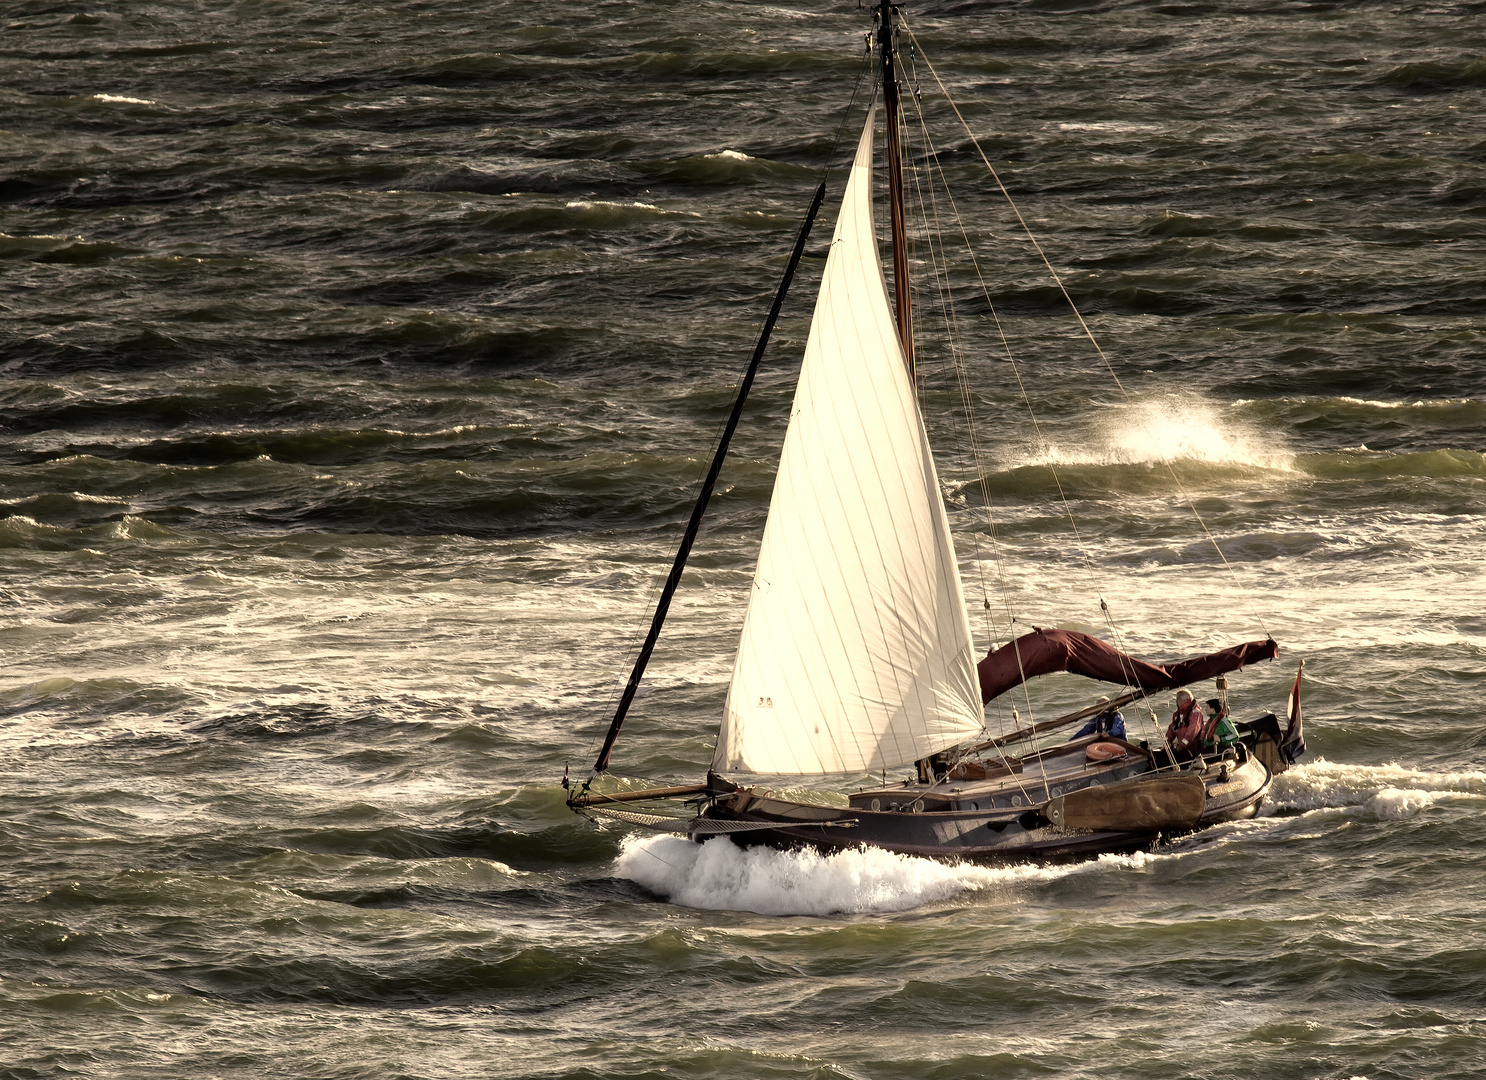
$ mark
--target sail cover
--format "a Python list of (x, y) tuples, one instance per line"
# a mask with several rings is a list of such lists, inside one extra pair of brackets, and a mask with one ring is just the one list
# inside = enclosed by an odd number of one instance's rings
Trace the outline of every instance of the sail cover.
[(966, 608), (940, 488), (891, 312), (875, 238), (871, 203), (872, 111), (865, 127), (845, 191), (810, 330), (714, 759), (713, 770), (776, 774), (846, 773), (894, 767), (931, 755), (976, 735), (984, 723)]

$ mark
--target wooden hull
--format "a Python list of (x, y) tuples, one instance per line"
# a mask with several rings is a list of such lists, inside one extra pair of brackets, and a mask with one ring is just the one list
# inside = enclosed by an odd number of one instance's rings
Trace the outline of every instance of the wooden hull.
[[(1055, 824), (1046, 813), (1053, 798), (1029, 805), (1023, 794), (1032, 787), (1026, 776), (993, 784), (970, 785), (950, 794), (943, 785), (906, 785), (855, 796), (851, 807), (831, 807), (795, 802), (750, 789), (738, 789), (714, 799), (701, 813), (706, 819), (763, 825), (777, 822), (779, 827), (729, 834), (741, 846), (810, 847), (827, 853), (873, 847), (910, 856), (981, 862), (1073, 859), (1152, 848), (1160, 839), (1214, 824), (1255, 816), (1272, 779), (1265, 765), (1251, 757), (1241, 763), (1213, 761), (1205, 769), (1176, 774), (1201, 786), (1200, 812), (1163, 827), (1151, 827), (1152, 818), (1146, 814), (1133, 827), (1121, 828), (1118, 820), (1106, 821), (1103, 827), (1066, 827)], [(1057, 786), (1037, 785), (1039, 792), (1078, 790), (1101, 784), (1139, 792), (1144, 785), (1170, 784), (1172, 772), (1155, 772), (1149, 760), (1133, 764), (1083, 770), (1084, 775), (1059, 777)], [(902, 809), (870, 809), (887, 792), (893, 793)], [(942, 797), (947, 794), (959, 795), (955, 804)], [(1187, 801), (1181, 813), (1195, 809)]]

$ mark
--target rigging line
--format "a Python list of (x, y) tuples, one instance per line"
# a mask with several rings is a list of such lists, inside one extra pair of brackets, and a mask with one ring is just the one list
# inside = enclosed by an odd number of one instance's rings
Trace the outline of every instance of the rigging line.
[[(1017, 660), (1019, 673), (1022, 677), (1020, 684), (1029, 719), (1035, 724), (1035, 711), (1030, 700), (1030, 693), (1015, 630), (1016, 618), (1010, 602), (1010, 591), (1006, 579), (1004, 566), (1000, 558), (999, 545), (995, 544), (994, 549), (1003, 603), (1006, 608), (1009, 630), (1008, 637), (1014, 648), (1014, 655)], [(958, 225), (968, 253), (974, 266), (988, 304), (990, 304), (988, 288), (987, 289), (962, 219), (959, 214), (942, 167), (938, 160), (937, 150), (934, 146), (932, 138), (924, 121), (921, 106), (917, 113), (920, 125), (923, 131), (930, 158), (938, 167), (939, 181), (944, 190), (952, 212)], [(984, 469), (981, 462), (977, 459), (977, 468), (980, 472), (983, 496), (987, 506), (987, 515), (991, 525), (992, 535), (994, 544), (995, 531), (994, 520), (991, 516), (989, 490), (985, 480)], [(1039, 758), (1039, 770), (1042, 775), (1045, 791), (1049, 790), (1045, 766)], [(1009, 345), (1002, 330), (1002, 340), (1013, 365), (1013, 370), (1017, 371), (1014, 359), (1010, 354)], [(967, 375), (961, 372), (962, 386), (968, 400)], [(973, 417), (967, 426), (971, 429), (972, 441), (976, 438)], [(938, 229), (937, 199), (934, 199), (935, 222)], [(958, 322), (951, 317), (952, 324), (957, 332)], [(1000, 330), (999, 318), (995, 323)], [(967, 412), (971, 409), (967, 399)], [(990, 306), (994, 316), (994, 304)], [(1018, 380), (1020, 384), (1020, 374), (1018, 370)], [(1024, 399), (1027, 396), (1023, 388)], [(1005, 734), (1003, 717), (1003, 734)], [(1033, 418), (1035, 424), (1035, 414)]]
[[(1019, 636), (1014, 636), (1011, 642), (1017, 662), (1019, 674), (1021, 678), (1020, 686), (1028, 711), (1028, 718), (1035, 724), (1035, 714), (1031, 705), (1028, 684), (1028, 680), (1020, 651)], [(1051, 797), (1044, 759), (1040, 755), (1037, 759), (1042, 777), (1045, 791), (1050, 799)]]
[[(933, 145), (933, 140), (924, 121), (921, 107), (917, 113), (926, 143), (930, 151), (930, 160), (935, 162), (938, 166), (938, 173), (940, 185), (944, 187), (946, 196), (956, 220), (978, 276), (980, 275), (978, 263), (975, 259), (973, 249), (970, 245), (963, 221), (960, 217), (954, 202), (953, 195), (949, 188), (942, 165), (938, 163), (937, 149)], [(1016, 371), (1015, 358), (1010, 355), (1009, 343), (1007, 342), (999, 320), (996, 316), (994, 305), (990, 301), (989, 295), (982, 276), (981, 281), (982, 291), (990, 308), (997, 327), (1001, 332), (1004, 346), (1008, 353), (1008, 358)], [(1035, 723), (1035, 715), (1031, 707), (1029, 691), (1025, 687), (1025, 671), (1021, 666), (1021, 658), (1019, 646), (1016, 646), (1014, 653), (1018, 660), (1020, 672), (1023, 676), (1023, 695), (1028, 707), (1029, 717)], [(963, 368), (957, 367), (957, 373), (961, 375), (962, 395), (968, 412), (970, 408), (970, 398), (965, 374)], [(937, 199), (932, 196), (933, 189), (932, 184), (930, 188), (935, 224), (935, 229), (939, 232), (942, 252), (942, 230), (939, 225)], [(1101, 595), (1100, 603), (1117, 641), (1119, 640), (1118, 627), (1114, 625), (1106, 603)], [(987, 504), (988, 518), (990, 518), (990, 498), (988, 488), (985, 483), (983, 470), (981, 476), (983, 494)], [(959, 333), (957, 318), (950, 314), (945, 320), (952, 325), (952, 335)], [(958, 341), (954, 340), (952, 346), (952, 353), (955, 357), (958, 366), (961, 357), (957, 349)], [(1133, 677), (1133, 668), (1126, 667), (1126, 673), (1131, 676), (1130, 682), (1133, 687), (1136, 681)], [(970, 428), (973, 441), (976, 434), (972, 417), (967, 426)], [(1010, 599), (1005, 594), (1004, 583), (1003, 579), (1003, 599)], [(1042, 770), (1046, 787), (1045, 766)], [(1089, 573), (1093, 576), (1093, 568), (1088, 566)], [(1002, 754), (1003, 761), (1007, 760), (1003, 749)], [(1158, 728), (1156, 733), (1159, 737), (1163, 737)], [(1033, 420), (1035, 426), (1035, 413), (1033, 413)], [(1015, 636), (1014, 631), (1011, 636), (1014, 641)], [(1065, 497), (1064, 502), (1067, 509), (1067, 501)], [(992, 519), (992, 530), (994, 530), (994, 523)], [(1122, 665), (1128, 662), (1122, 659)], [(1070, 509), (1070, 521), (1072, 519)], [(1023, 395), (1025, 400), (1025, 389)], [(1022, 793), (1026, 794), (1024, 788)], [(1030, 412), (1030, 402), (1028, 402)], [(1014, 616), (1011, 621), (1015, 621)], [(1142, 698), (1146, 697), (1142, 693)], [(1074, 525), (1076, 532), (1076, 523)]]
[[(947, 258), (944, 247), (932, 170), (928, 171), (927, 199), (921, 170), (915, 165), (912, 170), (913, 190), (924, 231), (934, 286), (939, 300), (939, 310), (946, 327), (950, 355), (958, 380), (972, 451), (972, 463), (979, 473), (984, 469), (966, 383), (957, 320), (953, 309)], [(976, 567), (980, 582), (988, 633), (994, 634), (994, 624), (990, 614), (990, 605), (983, 600), (987, 592), (984, 563), (981, 557), (979, 538), (972, 532), (976, 553)], [(920, 127), (925, 132), (921, 108), (915, 96), (915, 114)], [(982, 726), (985, 730), (985, 713), (982, 707)], [(1023, 787), (1023, 794), (1030, 796)], [(1003, 762), (1007, 759), (1002, 751)]]
[[(944, 174), (942, 165), (938, 160), (937, 151), (924, 121), (922, 109), (916, 93), (914, 97), (917, 117), (924, 136), (926, 146), (929, 151), (929, 160), (938, 166), (938, 172), (941, 184), (944, 186), (946, 195), (961, 231), (981, 285), (983, 293), (1002, 340), (1009, 361), (1012, 365), (1020, 389), (1035, 431), (1040, 442), (1044, 442), (1037, 419), (1019, 369), (1006, 338), (1004, 327), (1001, 323), (989, 296), (989, 292), (980, 269), (978, 262), (975, 258), (973, 248), (969, 240), (963, 221), (960, 217), (951, 192)], [(1148, 715), (1153, 715), (1150, 705), (1149, 695), (1144, 692), (1146, 688), (1139, 685), (1139, 681), (1135, 677), (1132, 660), (1127, 658), (1123, 640), (1108, 604), (1107, 600), (1097, 582), (1098, 575), (1093, 566), (1091, 557), (1085, 545), (1074, 514), (1055, 465), (1050, 466), (1063, 505), (1078, 544), (1082, 560), (1094, 586), (1094, 590), (1099, 599), (1100, 609), (1122, 655), (1121, 660), (1121, 665), (1129, 681), (1128, 685), (1141, 690), (1141, 701), (1145, 704)], [(1038, 252), (1043, 255), (1043, 260), (1049, 271), (1062, 289), (1062, 284), (1036, 241), (1009, 195), (991, 167), (983, 152), (981, 153), (982, 158), (992, 173), (1007, 199), (1029, 237), (1037, 248)], [(962, 384), (962, 392), (964, 387), (962, 370), (960, 366), (960, 357), (957, 346), (957, 321), (952, 313), (952, 307), (946, 303), (946, 322), (950, 328), (951, 336), (951, 353), (957, 364), (957, 374), (961, 374)], [(1029, 692), (1026, 686), (1025, 677), (1025, 670), (1022, 666), (1019, 644), (1014, 648), (1014, 654), (1018, 660), (1019, 672), (1023, 677), (1022, 687), (1024, 700), (1028, 706), (1029, 717), (1035, 720), (1031, 706)], [(962, 124), (964, 124), (964, 119), (943, 85), (927, 56), (925, 56), (925, 63), (929, 67), (946, 98), (954, 109)], [(937, 199), (932, 196), (933, 188), (931, 184), (931, 199), (934, 209), (934, 215), (935, 229), (939, 230), (937, 206)], [(1085, 332), (1097, 349), (1098, 345), (1080, 315), (1080, 322), (1084, 327)], [(922, 189), (918, 187), (918, 175), (915, 169), (914, 177), (921, 207), (923, 203)], [(967, 425), (971, 433), (972, 443), (974, 443), (976, 435), (972, 417)], [(909, 33), (914, 45), (912, 52), (916, 54), (918, 50), (917, 42), (910, 29)], [(1064, 289), (1064, 294), (1073, 310), (1078, 314), (1077, 309)], [(1047, 780), (1045, 766), (1042, 770), (1045, 787)], [(940, 230), (940, 253), (942, 256), (942, 230)], [(973, 133), (970, 133), (972, 141), (980, 151), (979, 145), (975, 142)], [(1101, 358), (1105, 359), (1106, 368), (1111, 366), (1100, 351)], [(936, 281), (938, 281), (939, 268), (936, 261)], [(989, 504), (989, 491), (985, 491), (986, 499)], [(981, 477), (984, 491), (984, 474), (982, 470)], [(933, 251), (932, 238), (930, 242), (931, 256)], [(977, 467), (980, 463), (977, 453)], [(1120, 389), (1124, 394), (1124, 389), (1121, 385)], [(912, 64), (916, 70), (916, 62)], [(968, 125), (964, 125), (969, 133)], [(1109, 372), (1114, 375), (1111, 367)], [(941, 284), (941, 294), (944, 288)], [(1158, 726), (1156, 733), (1160, 734)], [(1013, 635), (1013, 644), (1016, 639)], [(907, 30), (905, 18), (904, 25)], [(917, 59), (915, 54), (913, 61)]]
[[(927, 229), (924, 237), (929, 253), (929, 262), (935, 270), (935, 285), (944, 297), (944, 283), (941, 278), (941, 259), (935, 249), (935, 236), (932, 231)], [(916, 165), (910, 165), (909, 170), (921, 217), (927, 223), (928, 214), (924, 202), (920, 173)], [(899, 157), (905, 157), (911, 162), (912, 156), (907, 152), (911, 128), (905, 123), (899, 131)], [(936, 778), (930, 784), (930, 791), (940, 783)], [(981, 709), (982, 729), (984, 729), (984, 710)], [(909, 242), (915, 242), (915, 236), (909, 235)], [(984, 579), (984, 569), (980, 570)]]
[[(933, 140), (924, 118), (921, 102), (917, 94), (913, 94), (915, 115), (924, 139), (927, 160), (932, 163), (929, 169), (929, 200), (926, 206), (918, 168), (913, 169), (914, 186), (921, 214), (926, 226), (932, 217), (933, 229), (925, 229), (928, 234), (926, 238), (950, 341), (950, 351), (954, 364), (972, 447), (972, 456), (978, 475), (987, 514), (988, 523), (994, 543), (995, 526), (989, 489), (985, 476), (985, 459), (979, 443), (978, 432), (974, 419), (973, 396), (969, 388), (967, 369), (962, 356), (957, 315), (954, 310), (948, 279), (947, 260), (943, 246), (943, 229), (940, 223), (937, 195), (933, 179), (937, 172), (939, 186), (943, 188), (953, 214), (989, 305), (989, 295), (965, 227), (957, 209)], [(1008, 638), (1013, 645), (1021, 679), (1020, 685), (1029, 720), (1035, 724), (1035, 711), (1030, 700), (1030, 693), (1015, 630), (1016, 619), (1010, 601), (1010, 592), (997, 543), (994, 548), (1003, 603), (1006, 608), (1009, 628)], [(1003, 764), (1007, 765), (1011, 776), (1030, 804), (1033, 800), (1023, 781), (1023, 776), (1010, 769), (1010, 761), (1004, 748), (998, 747)], [(1046, 798), (1051, 798), (1050, 783), (1045, 760), (1037, 757), (1038, 770)], [(982, 587), (984, 595), (984, 567), (978, 566)], [(1005, 719), (1003, 713), (1001, 728), (1005, 734)], [(934, 237), (940, 241), (936, 255)], [(1002, 331), (1003, 344), (1007, 344)], [(989, 612), (989, 604), (983, 605)], [(1027, 395), (1023, 387), (1024, 400)], [(1009, 343), (1007, 349), (1010, 360)]]
[[(889, 162), (899, 164), (899, 171), (888, 178), (898, 181), (892, 185), (895, 196), (902, 191), (902, 172), (908, 172), (922, 210), (922, 194), (919, 182), (919, 173), (910, 152), (911, 130), (909, 123), (892, 123), (890, 129)], [(894, 208), (894, 240), (901, 238), (906, 249), (907, 260), (899, 265), (900, 271), (917, 253), (919, 236), (905, 227), (908, 223), (903, 221), (900, 202)], [(904, 310), (910, 311), (918, 304), (921, 285), (911, 277), (906, 282), (907, 296), (902, 297)], [(909, 370), (912, 378), (917, 417), (922, 424), (922, 411), (916, 407), (919, 388), (917, 365), (910, 359)], [(953, 579), (963, 605), (963, 587), (955, 566), (945, 571), (945, 577)], [(929, 262), (933, 265), (935, 258), (932, 234), (923, 237), (928, 248)], [(977, 698), (975, 710), (980, 720), (980, 729), (984, 731), (984, 712)], [(971, 654), (969, 658), (973, 667), (974, 643), (972, 637), (965, 643)], [(943, 492), (936, 490), (935, 495), (942, 502)], [(893, 78), (896, 84), (898, 68), (893, 68)], [(903, 98), (895, 93), (894, 98), (901, 103)], [(901, 60), (894, 45), (894, 56)], [(964, 630), (969, 630), (968, 619)], [(906, 171), (901, 165), (907, 162)], [(928, 735), (927, 729), (920, 734)]]
[[(912, 173), (915, 191), (926, 232), (926, 240), (948, 338), (949, 350), (955, 373), (971, 449), (972, 463), (982, 490), (988, 528), (993, 528), (990, 500), (985, 478), (985, 460), (975, 420), (972, 395), (969, 387), (967, 367), (964, 361), (957, 314), (953, 304), (953, 295), (934, 181), (935, 151), (925, 123), (917, 92), (910, 95), (914, 106), (914, 114), (924, 138), (927, 160), (931, 163), (928, 169), (928, 203), (926, 207), (919, 168), (915, 165)], [(972, 530), (971, 535), (975, 550), (977, 575), (979, 579), (983, 613), (988, 637), (994, 637), (995, 627), (987, 597), (988, 590), (978, 534)]]
[[(1049, 462), (1049, 468), (1055, 481), (1065, 513), (1068, 518), (1084, 564), (1085, 571), (1089, 576), (1093, 590), (1098, 598), (1101, 611), (1118, 650), (1122, 655), (1120, 664), (1128, 680), (1127, 685), (1141, 691), (1141, 700), (1145, 706), (1148, 716), (1154, 716), (1149, 697), (1144, 691), (1148, 688), (1139, 685), (1139, 681), (1135, 676), (1133, 665), (1127, 657), (1128, 649), (1102, 589), (1099, 584), (1097, 572), (1094, 568), (1088, 550), (1085, 545), (1070, 503), (1061, 482), (1061, 477), (1055, 464)], [(953, 195), (943, 171), (943, 165), (939, 164), (940, 183), (944, 187), (946, 196), (960, 230), (967, 251), (981, 287), (982, 293), (1002, 342), (1003, 350), (1012, 369), (1039, 443), (1045, 444), (1038, 421), (1018, 365), (998, 313), (992, 300), (962, 218), (959, 213)], [(922, 111), (920, 107), (918, 114), (933, 160), (938, 163), (937, 148), (934, 147), (932, 138), (923, 122)], [(1029, 694), (1024, 681), (1022, 685), (1024, 698), (1028, 707), (1029, 717), (1036, 720), (1032, 713)], [(954, 109), (954, 103), (935, 72), (935, 77), (946, 99)], [(1154, 733), (1165, 743), (1164, 733), (1158, 724), (1153, 723)], [(1015, 653), (1020, 667), (1020, 652), (1018, 647)], [(925, 56), (925, 62), (933, 72), (932, 65)], [(964, 124), (962, 115), (960, 123)], [(958, 117), (960, 112), (955, 108)], [(971, 137), (973, 143), (974, 137), (972, 132)], [(981, 155), (984, 161), (983, 151)]]
[[(920, 178), (915, 167), (914, 176), (914, 187), (926, 227), (932, 213), (933, 229), (929, 231), (930, 262), (935, 268), (935, 280), (941, 294), (941, 303), (950, 340), (950, 351), (953, 358), (961, 397), (961, 404), (966, 412), (966, 426), (972, 445), (972, 457), (981, 486), (994, 562), (997, 568), (1003, 603), (1008, 611), (1008, 622), (1016, 622), (1010, 609), (1008, 584), (999, 545), (989, 490), (985, 483), (985, 463), (978, 436), (966, 372), (961, 355), (957, 316), (954, 312), (953, 293), (948, 284), (948, 259), (944, 252), (944, 230), (939, 223), (938, 201), (933, 184), (933, 170), (929, 171), (929, 201), (932, 211), (926, 208)], [(976, 535), (976, 572), (981, 580), (982, 607), (992, 639), (989, 646), (993, 645), (996, 632), (990, 604), (986, 599), (984, 560), (979, 559), (979, 539)], [(920, 98), (914, 93), (914, 110), (929, 153), (929, 159), (937, 164), (933, 145), (923, 115)], [(996, 709), (1002, 734), (1006, 734), (1006, 714)], [(1006, 752), (1002, 750), (1002, 762), (1010, 767)], [(938, 254), (935, 254), (934, 238), (939, 240)], [(982, 723), (985, 723), (985, 709), (981, 707)], [(943, 184), (942, 165), (938, 173)], [(1016, 784), (1021, 788), (1021, 780), (1016, 777)], [(1022, 786), (1022, 793), (1032, 798)]]
[[(924, 61), (996, 184), (1062, 295), (1090, 343), (1105, 366), (1118, 389), (1128, 404), (1133, 404), (1132, 399), (1065, 286), (999, 175), (985, 153), (927, 55), (924, 54)], [(1226, 570), (1238, 581), (1238, 574), (1231, 564), (1197, 508), (1193, 499), (1181, 483), (1171, 462), (1168, 458), (1164, 463), (1175, 486), (1215, 550)], [(904, 15), (902, 19), (903, 27), (917, 51), (923, 52)], [(1272, 637), (1260, 612), (1250, 612), (1268, 637)], [(1147, 435), (1152, 435), (1142, 418), (1138, 421)]]
[[(962, 359), (957, 319), (953, 311), (951, 292), (948, 283), (947, 259), (943, 247), (943, 231), (939, 223), (937, 201), (932, 182), (929, 186), (929, 197), (926, 205), (919, 176), (915, 172), (915, 190), (925, 222), (934, 221), (928, 241), (931, 259), (946, 325), (950, 339), (950, 352), (954, 361), (972, 445), (972, 457), (983, 478), (984, 462), (974, 421), (973, 408), (970, 403), (965, 369)], [(974, 540), (977, 551), (977, 572), (980, 577), (983, 597), (987, 593), (983, 560), (979, 560), (979, 537)], [(991, 634), (995, 633), (994, 621), (990, 616), (990, 605), (983, 602)], [(993, 538), (995, 525), (988, 501), (986, 507), (989, 528)], [(937, 235), (939, 242), (937, 250), (933, 240)], [(999, 567), (999, 552), (994, 555)], [(1004, 593), (1004, 569), (1002, 579)]]
[[(963, 365), (959, 342), (958, 318), (951, 305), (949, 309), (953, 347), (961, 389), (962, 403), (967, 413), (967, 424), (972, 442), (972, 448), (988, 524), (1003, 602), (1008, 607), (1008, 618), (1012, 619), (1008, 584), (998, 542), (998, 533), (993, 510), (993, 502), (986, 477), (985, 453), (979, 446), (978, 430), (973, 417), (973, 394), (969, 388), (968, 369)], [(979, 277), (979, 266), (976, 262), (941, 164), (920, 107), (917, 114), (930, 156), (937, 170), (939, 186), (943, 187), (953, 215), (964, 239), (967, 252)], [(934, 201), (935, 228), (940, 231), (941, 254), (943, 250), (942, 230), (938, 224), (937, 197)], [(1008, 625), (1008, 639), (1015, 634)], [(988, 294), (982, 278), (982, 292)]]
[[(986, 465), (974, 417), (973, 396), (969, 386), (967, 366), (964, 362), (958, 318), (954, 308), (952, 288), (949, 281), (948, 258), (944, 248), (944, 231), (940, 220), (935, 182), (936, 166), (939, 183), (949, 196), (948, 187), (923, 115), (921, 103), (915, 93), (913, 97), (916, 118), (924, 138), (927, 160), (933, 164), (928, 170), (927, 203), (917, 167), (913, 171), (914, 189), (926, 233), (926, 241), (949, 341), (949, 349), (954, 367), (972, 450), (972, 459), (981, 487), (989, 531), (994, 545), (995, 526), (989, 490), (985, 479)], [(977, 570), (981, 583), (983, 606), (989, 631), (995, 631), (989, 602), (984, 599), (987, 593), (984, 564), (979, 555), (979, 540), (976, 536)], [(1002, 598), (1008, 609), (1008, 618), (1013, 623), (1004, 571), (1000, 561), (999, 548), (995, 548), (993, 556), (1000, 574)], [(1031, 796), (1011, 766), (1005, 747), (998, 747), (1001, 759), (1020, 790), (1031, 802)], [(1002, 734), (1005, 734), (1005, 717), (1000, 715)]]
[[(1011, 366), (1039, 444), (1048, 445), (1043, 435), (1018, 365), (981, 270), (966, 229), (946, 180), (941, 179), (981, 288), (982, 293), (1001, 341), (1008, 362)], [(1055, 481), (1065, 513), (1068, 518), (1094, 592), (1099, 598), (1107, 619), (1110, 617), (1103, 590), (1086, 548), (1056, 466), (1049, 461), (1049, 467)]]
[[(1021, 393), (1039, 442), (1044, 441), (1033, 409), (1003, 325), (992, 301), (967, 231), (950, 189), (941, 164), (938, 164), (940, 183), (944, 188), (946, 196), (965, 245), (966, 250), (977, 276), (984, 297), (1001, 340), (1008, 361), (1012, 366)], [(1058, 486), (1060, 497), (1080, 545), (1080, 552), (1084, 557), (1086, 568), (1092, 579), (1097, 578), (1087, 554), (1083, 549), (1082, 540), (1055, 466), (1051, 466), (1055, 481)], [(925, 137), (937, 165), (938, 154), (925, 125)], [(981, 480), (984, 496), (989, 501), (989, 491), (982, 474)], [(1093, 580), (1094, 592), (1102, 598), (1102, 591), (1098, 586), (1097, 580)], [(922, 111), (918, 114), (922, 125)]]
[[(945, 247), (932, 166), (928, 171), (928, 184), (922, 184), (919, 168), (915, 166), (913, 174), (914, 189), (925, 230), (941, 315), (944, 321), (952, 364), (970, 445), (972, 465), (981, 488), (989, 535), (994, 539), (995, 523), (985, 479), (986, 458), (977, 427), (957, 314), (954, 308), (948, 258)], [(975, 554), (975, 568), (980, 587), (981, 608), (990, 649), (998, 633), (992, 608), (987, 599), (989, 592), (980, 537), (977, 531), (970, 530)], [(932, 141), (928, 136), (919, 101), (914, 94), (915, 115), (929, 151), (928, 159), (934, 162)], [(999, 552), (993, 552), (993, 559), (999, 560)], [(925, 202), (925, 186), (929, 195)]]
[[(974, 420), (973, 397), (968, 384), (968, 371), (963, 364), (958, 319), (951, 302), (946, 302), (946, 322), (951, 336), (951, 353), (955, 360), (963, 405), (966, 411), (968, 429), (972, 443), (972, 453), (985, 506), (989, 533), (1003, 598), (1009, 610), (1008, 589), (1004, 566), (1000, 554), (993, 504), (985, 474), (985, 454), (980, 446), (978, 430)], [(943, 229), (939, 224), (938, 204), (933, 181), (936, 168), (939, 179), (953, 210), (953, 199), (924, 119), (920, 101), (915, 93), (916, 116), (924, 135), (929, 159), (935, 167), (929, 171), (930, 181), (929, 187), (935, 232), (939, 239), (939, 258), (948, 266), (943, 243)], [(989, 604), (984, 602), (984, 566), (977, 568), (982, 579), (983, 607), (987, 612), (991, 611)], [(987, 618), (992, 634), (996, 631), (993, 620), (988, 613)], [(943, 277), (948, 281), (947, 269)], [(922, 208), (922, 195), (920, 190), (920, 204)]]

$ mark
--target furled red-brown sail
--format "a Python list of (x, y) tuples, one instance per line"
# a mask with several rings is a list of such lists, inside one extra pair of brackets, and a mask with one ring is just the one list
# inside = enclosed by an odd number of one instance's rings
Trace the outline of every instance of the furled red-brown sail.
[(1163, 665), (1151, 664), (1121, 652), (1102, 640), (1081, 632), (1039, 628), (988, 654), (977, 666), (983, 701), (987, 702), (1035, 676), (1066, 671), (1104, 681), (1148, 689), (1171, 689), (1195, 683), (1277, 655), (1279, 646), (1272, 639), (1244, 643), (1217, 652)]

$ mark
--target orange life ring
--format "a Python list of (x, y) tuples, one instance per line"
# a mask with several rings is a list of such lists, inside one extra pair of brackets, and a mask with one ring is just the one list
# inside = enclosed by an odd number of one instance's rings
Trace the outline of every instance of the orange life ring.
[(1115, 743), (1109, 742), (1095, 742), (1086, 747), (1086, 756), (1089, 761), (1108, 761), (1128, 756), (1125, 748)]

